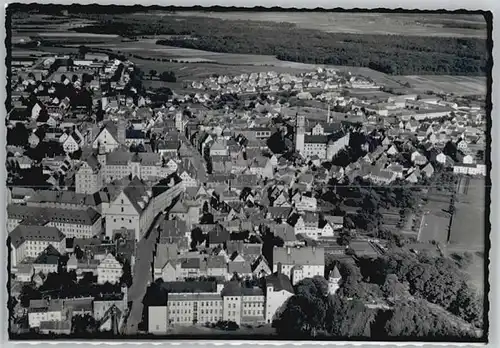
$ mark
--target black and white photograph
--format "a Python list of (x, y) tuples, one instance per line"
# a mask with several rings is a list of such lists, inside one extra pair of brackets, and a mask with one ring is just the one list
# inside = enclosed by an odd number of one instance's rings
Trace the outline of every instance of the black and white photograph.
[(408, 342), (452, 342), (485, 343), (494, 327), (489, 323), (489, 269), (490, 241), (493, 14), (487, 10), (344, 10), (340, 8), (295, 9), (262, 7), (101, 5), (13, 3), (6, 6), (6, 131), (5, 265), (9, 340), (14, 341), (101, 341), (238, 340)]

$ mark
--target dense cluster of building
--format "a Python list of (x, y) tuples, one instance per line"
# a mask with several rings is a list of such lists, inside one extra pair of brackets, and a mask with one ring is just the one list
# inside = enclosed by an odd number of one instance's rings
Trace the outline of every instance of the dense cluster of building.
[[(187, 99), (178, 94), (159, 106), (131, 85), (135, 69), (133, 62), (116, 60), (100, 53), (88, 53), (83, 57), (56, 56), (43, 58), (29, 65), (14, 60), (12, 70), (11, 107), (7, 116), (9, 131), (15, 134), (24, 128), (28, 133), (26, 144), (8, 143), (10, 189), (8, 193), (8, 229), (12, 282), (11, 296), (19, 295), (23, 283), (42, 285), (50, 273), (75, 271), (79, 279), (90, 273), (98, 284), (122, 284), (126, 259), (134, 270), (137, 243), (155, 230), (159, 234), (152, 250), (154, 261), (152, 267), (139, 272), (150, 272), (153, 280), (161, 279), (166, 298), (148, 307), (148, 332), (165, 335), (172, 326), (234, 321), (238, 324), (270, 324), (302, 278), (327, 277), (330, 292), (335, 293), (341, 279), (338, 269), (325, 270), (325, 252), (346, 255), (348, 249), (377, 254), (383, 250), (372, 240), (359, 240), (347, 247), (337, 245), (336, 238), (344, 226), (344, 215), (325, 211), (315, 190), (331, 181), (361, 177), (376, 184), (389, 185), (398, 179), (414, 183), (434, 174), (436, 162), (461, 174), (484, 175), (485, 109), (450, 98), (409, 95), (357, 98), (340, 93), (340, 89), (378, 89), (374, 83), (359, 76), (341, 77), (331, 68), (295, 75), (270, 72), (216, 77), (191, 83), (193, 88), (224, 94), (298, 90), (298, 99), (320, 102), (316, 113), (292, 112), (290, 105), (273, 97), (245, 104), (245, 110), (211, 110), (202, 98)], [(97, 297), (73, 298), (50, 297), (31, 301), (28, 308), (17, 308), (16, 315), (27, 315), (29, 326), (42, 332), (71, 333), (71, 317), (90, 313), (99, 323), (100, 330), (120, 330), (128, 311), (126, 285), (110, 299)], [(349, 148), (353, 132), (370, 135), (379, 145), (363, 144), (366, 155), (345, 166), (321, 167)], [(282, 241), (265, 252), (267, 230)], [(271, 143), (277, 139), (287, 150), (272, 152)], [(37, 174), (41, 179), (33, 186), (25, 176)], [(362, 124), (349, 123), (350, 117), (364, 118)], [(49, 145), (56, 147), (57, 153), (47, 150)], [(144, 288), (148, 284), (132, 284)]]

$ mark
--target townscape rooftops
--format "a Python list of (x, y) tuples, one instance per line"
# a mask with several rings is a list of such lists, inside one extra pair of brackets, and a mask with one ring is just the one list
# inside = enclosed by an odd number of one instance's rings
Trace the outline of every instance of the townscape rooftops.
[(33, 190), (33, 195), (31, 195), (27, 202), (38, 203), (50, 203), (71, 204), (75, 205), (82, 204), (92, 206), (97, 205), (93, 196), (88, 194), (81, 193), (77, 193), (73, 191), (65, 191), (43, 190)]
[(66, 236), (58, 229), (54, 227), (42, 226), (22, 225), (18, 225), (9, 235), (12, 244), (16, 249), (26, 241), (38, 241), (57, 242), (61, 242)]
[(33, 224), (43, 225), (48, 222), (55, 222), (73, 224), (87, 225), (91, 226), (102, 217), (95, 209), (89, 207), (81, 209), (67, 209), (47, 207), (28, 206), (11, 204), (7, 209), (9, 219), (15, 219), (22, 220), (22, 224), (28, 225)]
[(217, 282), (213, 281), (177, 281), (173, 282), (163, 282), (160, 286), (170, 294), (177, 293), (215, 293), (217, 290)]

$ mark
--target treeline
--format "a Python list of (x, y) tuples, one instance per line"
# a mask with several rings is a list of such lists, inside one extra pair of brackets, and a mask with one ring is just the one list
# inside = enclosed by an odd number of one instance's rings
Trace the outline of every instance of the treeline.
[(196, 17), (164, 17), (162, 23), (151, 22), (147, 16), (116, 20), (111, 16), (101, 16), (100, 24), (74, 29), (79, 32), (118, 34), (124, 36), (155, 35), (176, 35), (180, 36), (158, 41), (157, 44), (227, 53), (256, 54), (273, 55), (282, 60), (310, 63), (367, 67), (390, 74), (445, 74), (468, 75), (486, 75), (488, 54), (485, 40), (477, 38), (412, 37), (398, 35), (385, 35), (334, 33), (327, 33), (319, 30), (301, 29), (290, 23), (277, 23)]

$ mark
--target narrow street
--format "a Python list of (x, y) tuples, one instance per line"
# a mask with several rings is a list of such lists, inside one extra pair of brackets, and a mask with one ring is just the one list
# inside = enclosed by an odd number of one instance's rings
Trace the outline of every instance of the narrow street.
[(186, 146), (190, 149), (192, 153), (192, 157), (191, 157), (193, 164), (195, 167), (197, 171), (198, 175), (198, 180), (202, 183), (206, 182), (208, 177), (206, 168), (205, 163), (205, 161), (201, 155), (197, 150), (189, 141), (185, 136), (184, 134), (180, 134), (179, 137), (182, 142), (186, 144)]
[(124, 334), (133, 335), (138, 333), (138, 326), (142, 319), (143, 306), (142, 301), (149, 283), (153, 281), (152, 277), (151, 265), (153, 261), (153, 253), (158, 235), (158, 223), (161, 219), (162, 213), (154, 221), (150, 230), (142, 240), (138, 242), (136, 252), (136, 260), (133, 272), (133, 282), (128, 291), (128, 301), (132, 301), (132, 306), (127, 321)]

